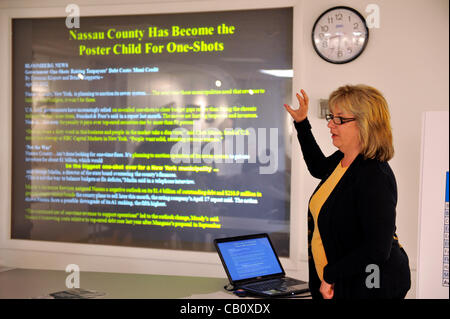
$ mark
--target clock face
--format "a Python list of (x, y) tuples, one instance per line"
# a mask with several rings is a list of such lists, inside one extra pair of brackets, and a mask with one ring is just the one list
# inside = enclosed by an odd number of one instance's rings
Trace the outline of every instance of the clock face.
[(315, 49), (319, 56), (329, 62), (340, 64), (350, 62), (359, 56), (363, 51), (367, 44), (369, 34), (364, 17), (354, 9), (347, 7), (340, 6), (331, 8), (323, 13), (315, 22), (312, 32), (312, 41)]

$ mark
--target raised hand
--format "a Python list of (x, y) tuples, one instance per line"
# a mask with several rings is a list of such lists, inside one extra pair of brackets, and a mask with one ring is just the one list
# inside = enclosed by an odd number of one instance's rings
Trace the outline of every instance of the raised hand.
[(284, 103), (284, 107), (296, 122), (300, 122), (304, 120), (307, 116), (309, 100), (308, 96), (304, 90), (302, 88), (301, 92), (301, 96), (298, 92), (296, 96), (299, 102), (300, 106), (298, 109), (294, 110), (288, 105)]

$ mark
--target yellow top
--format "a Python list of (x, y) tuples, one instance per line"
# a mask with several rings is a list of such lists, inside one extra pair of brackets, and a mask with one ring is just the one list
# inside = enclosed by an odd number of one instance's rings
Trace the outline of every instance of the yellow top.
[(333, 172), (312, 197), (310, 201), (309, 207), (314, 220), (314, 225), (315, 225), (313, 234), (311, 244), (312, 253), (317, 273), (321, 281), (323, 281), (323, 270), (327, 263), (327, 258), (324, 249), (322, 241), (320, 235), (318, 224), (318, 217), (321, 209), (323, 205), (339, 181), (346, 171), (348, 167), (342, 167), (341, 161), (337, 166)]

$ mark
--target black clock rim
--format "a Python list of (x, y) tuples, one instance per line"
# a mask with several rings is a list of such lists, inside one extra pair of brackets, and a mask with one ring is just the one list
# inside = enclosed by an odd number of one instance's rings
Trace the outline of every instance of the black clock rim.
[[(311, 38), (313, 47), (317, 54), (324, 60), (330, 63), (337, 64), (343, 64), (348, 63), (354, 60), (360, 56), (362, 54), (366, 47), (369, 39), (369, 30), (365, 19), (360, 12), (353, 8), (346, 6), (337, 6), (330, 8), (323, 12), (316, 20), (313, 26), (311, 34)], [(360, 17), (363, 22), (364, 22), (364, 26), (366, 30), (366, 40), (364, 44), (358, 54), (351, 58), (346, 60), (338, 61), (332, 60), (322, 55), (319, 50), (318, 50), (314, 41), (314, 31), (316, 27), (317, 24), (321, 18), (329, 12), (337, 9), (343, 9), (351, 11)]]

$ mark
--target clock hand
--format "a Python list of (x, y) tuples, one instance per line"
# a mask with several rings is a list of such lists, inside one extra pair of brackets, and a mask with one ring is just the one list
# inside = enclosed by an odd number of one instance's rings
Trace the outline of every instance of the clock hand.
[(338, 55), (339, 55), (341, 43), (341, 35), (339, 35), (338, 49), (337, 53), (338, 51)]

